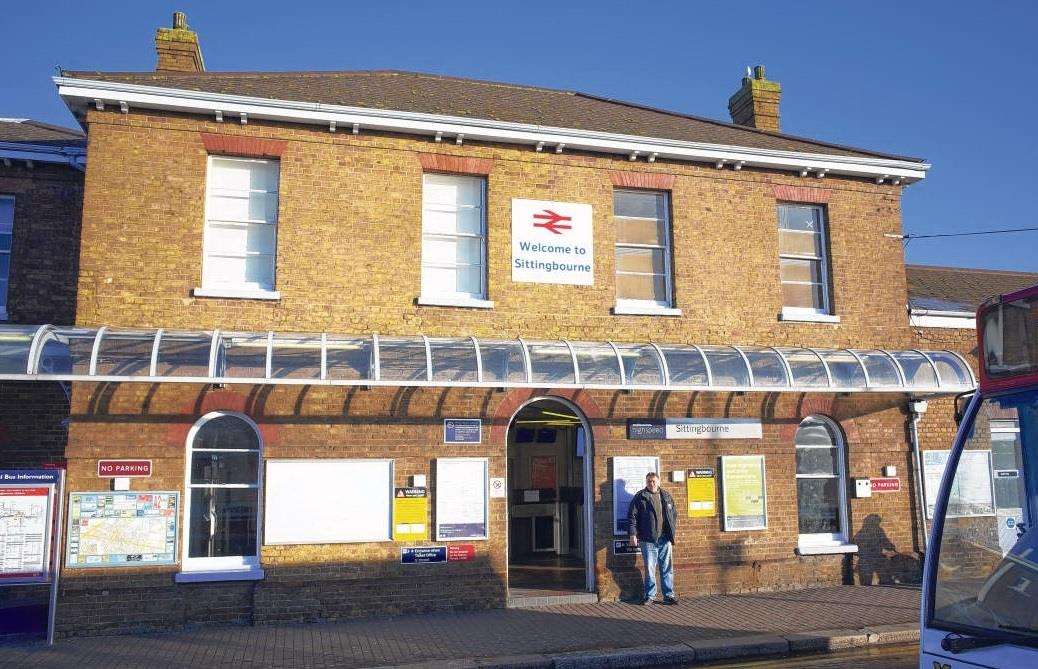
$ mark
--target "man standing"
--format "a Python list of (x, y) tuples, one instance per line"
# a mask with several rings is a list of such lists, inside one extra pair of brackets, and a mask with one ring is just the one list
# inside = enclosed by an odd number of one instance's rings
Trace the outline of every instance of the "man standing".
[(632, 546), (640, 546), (645, 568), (644, 595), (641, 604), (647, 604), (654, 601), (657, 588), (655, 573), (658, 564), (664, 604), (676, 604), (677, 600), (674, 594), (672, 548), (677, 526), (677, 513), (672, 496), (661, 488), (658, 473), (652, 472), (646, 475), (646, 487), (635, 495), (630, 504), (628, 514), (629, 541)]

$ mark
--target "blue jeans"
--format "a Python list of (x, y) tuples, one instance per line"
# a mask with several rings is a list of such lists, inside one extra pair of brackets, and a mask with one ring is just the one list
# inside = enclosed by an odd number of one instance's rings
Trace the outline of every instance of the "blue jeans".
[(644, 595), (647, 600), (655, 597), (657, 590), (655, 572), (658, 564), (662, 586), (662, 593), (664, 597), (674, 597), (674, 587), (672, 553), (672, 545), (668, 538), (662, 536), (657, 542), (643, 541), (639, 543), (645, 567)]

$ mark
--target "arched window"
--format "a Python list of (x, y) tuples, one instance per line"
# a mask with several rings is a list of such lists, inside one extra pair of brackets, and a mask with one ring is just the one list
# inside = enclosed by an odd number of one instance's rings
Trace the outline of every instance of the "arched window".
[(205, 416), (192, 428), (188, 441), (185, 515), (186, 523), (183, 571), (216, 573), (235, 572), (227, 577), (244, 578), (243, 573), (259, 571), (259, 521), (261, 470), (261, 439), (255, 424), (243, 415), (217, 412)]
[(847, 544), (848, 539), (847, 505), (846, 498), (846, 475), (844, 443), (839, 429), (831, 420), (812, 415), (801, 422), (795, 436), (797, 497), (799, 544), (803, 547)]

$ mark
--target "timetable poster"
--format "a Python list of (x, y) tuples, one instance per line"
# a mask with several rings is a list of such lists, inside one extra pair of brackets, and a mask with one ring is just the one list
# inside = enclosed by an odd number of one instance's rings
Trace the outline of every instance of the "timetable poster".
[(723, 456), (721, 460), (725, 531), (766, 529), (767, 524), (764, 456)]
[(646, 475), (651, 472), (659, 473), (659, 458), (652, 456), (639, 456), (635, 457), (612, 457), (613, 467), (614, 535), (623, 535), (628, 533), (628, 526), (627, 517), (630, 503), (636, 493), (644, 488)]
[(488, 539), (488, 460), (484, 458), (441, 458), (436, 460), (436, 541)]

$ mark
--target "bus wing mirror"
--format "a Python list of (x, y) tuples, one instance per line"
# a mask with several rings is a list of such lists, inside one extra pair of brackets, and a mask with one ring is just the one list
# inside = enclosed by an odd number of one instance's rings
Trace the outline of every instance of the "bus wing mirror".
[(955, 406), (954, 413), (955, 421), (957, 425), (961, 424), (970, 401), (975, 393), (975, 391), (968, 391), (955, 396), (954, 401)]

